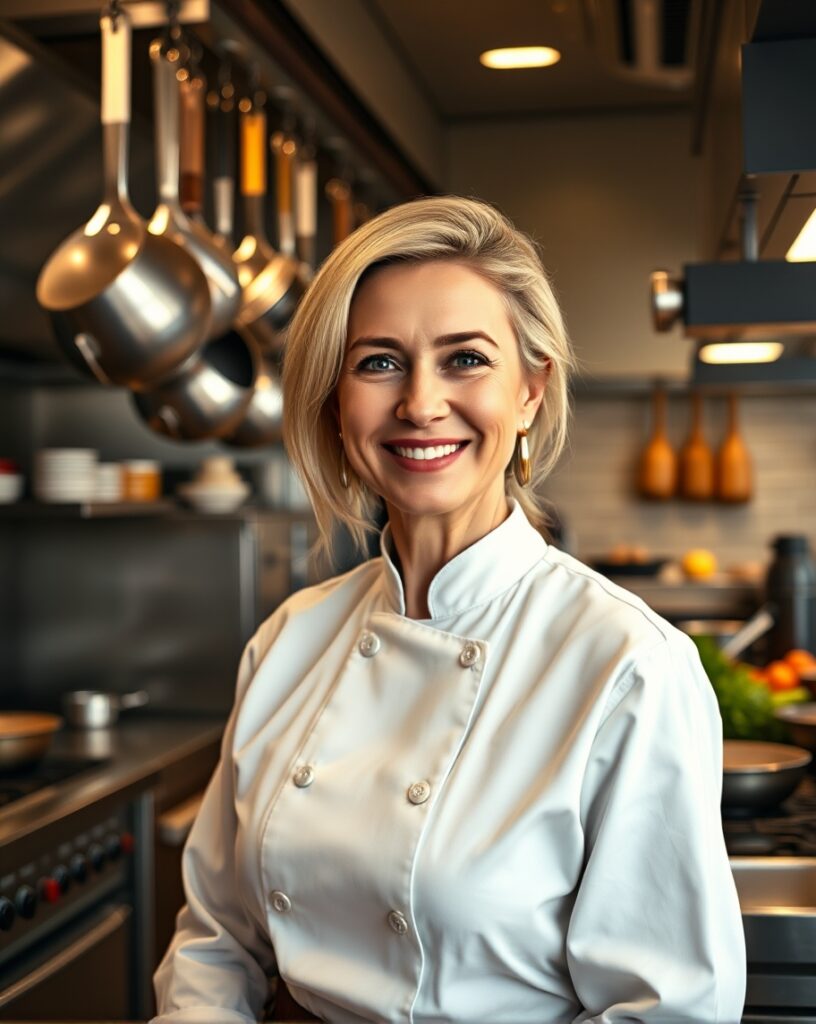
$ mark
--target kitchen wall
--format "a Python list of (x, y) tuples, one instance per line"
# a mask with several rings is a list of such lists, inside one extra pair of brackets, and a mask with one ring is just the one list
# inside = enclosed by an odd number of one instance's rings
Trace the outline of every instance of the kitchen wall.
[(689, 346), (674, 335), (659, 335), (652, 329), (648, 301), (648, 274), (657, 267), (676, 269), (701, 257), (703, 205), (702, 161), (690, 155), (690, 120), (687, 112), (664, 109), (650, 112), (624, 112), (459, 121), (448, 127), (448, 187), (454, 192), (478, 196), (496, 204), (522, 229), (539, 241), (544, 262), (551, 273), (578, 356), (588, 377), (615, 378), (660, 374), (685, 377)]
[[(570, 447), (544, 488), (547, 495), (554, 502), (574, 537), (575, 553), (585, 559), (602, 554), (619, 542), (644, 545), (656, 556), (680, 556), (689, 547), (707, 547), (716, 553), (722, 566), (744, 561), (765, 562), (770, 557), (769, 540), (777, 533), (807, 534), (816, 550), (816, 399), (813, 395), (768, 397), (744, 396), (740, 402), (740, 428), (754, 461), (755, 495), (749, 504), (731, 507), (712, 503), (699, 504), (675, 500), (659, 503), (646, 502), (635, 496), (634, 483), (639, 455), (651, 432), (651, 403), (647, 394), (612, 397), (580, 395), (575, 403)], [(716, 448), (725, 433), (726, 399), (710, 397), (705, 399), (705, 432), (708, 443)], [(689, 428), (689, 405), (687, 395), (671, 396), (669, 403), (669, 435), (676, 448), (682, 445)]]

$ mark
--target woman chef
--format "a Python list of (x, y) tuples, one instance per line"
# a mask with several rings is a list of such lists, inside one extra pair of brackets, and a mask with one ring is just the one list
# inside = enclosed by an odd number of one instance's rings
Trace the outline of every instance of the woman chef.
[(535, 484), (551, 469), (564, 443), (571, 356), (559, 310), (532, 244), (490, 205), (445, 196), (398, 205), (362, 226), (331, 254), (299, 307), (288, 335), (284, 381), (287, 447), (311, 497), (324, 543), (339, 520), (361, 541), (380, 498), (389, 514), (378, 559), (290, 597), (260, 628), (245, 650), (221, 758), (183, 856), (187, 903), (155, 978), (160, 1022), (246, 1022), (258, 1019), (276, 976), (300, 1006), (329, 1022), (483, 1022), (487, 1024), (648, 1021), (738, 1024), (744, 992), (745, 954), (740, 912), (720, 827), (721, 725), (713, 693), (690, 641), (633, 596), (543, 540)]

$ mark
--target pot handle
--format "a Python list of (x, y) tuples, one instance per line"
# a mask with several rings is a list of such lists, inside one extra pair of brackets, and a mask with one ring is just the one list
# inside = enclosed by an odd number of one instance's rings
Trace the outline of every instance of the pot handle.
[(162, 39), (155, 39), (150, 45), (150, 58), (153, 69), (154, 101), (154, 114), (156, 126), (156, 158), (157, 182), (160, 199), (174, 206), (178, 204), (179, 191), (179, 131), (180, 109), (178, 82), (176, 78), (176, 68), (165, 55)]
[(775, 619), (771, 606), (763, 604), (721, 648), (721, 652), (725, 657), (734, 658), (747, 648), (756, 640), (763, 635), (774, 625)]
[(267, 171), (266, 162), (266, 113), (262, 110), (242, 112), (240, 137), (241, 147), (241, 192), (244, 197), (265, 196)]
[(101, 124), (105, 125), (110, 124), (126, 124), (130, 122), (131, 106), (131, 26), (128, 16), (120, 10), (115, 19), (106, 15), (100, 19), (102, 48)]
[(182, 209), (190, 213), (200, 213), (203, 208), (204, 176), (205, 168), (204, 154), (205, 140), (205, 83), (202, 77), (196, 75), (186, 79), (179, 84), (181, 111), (181, 152), (180, 157), (181, 177), (180, 181)]

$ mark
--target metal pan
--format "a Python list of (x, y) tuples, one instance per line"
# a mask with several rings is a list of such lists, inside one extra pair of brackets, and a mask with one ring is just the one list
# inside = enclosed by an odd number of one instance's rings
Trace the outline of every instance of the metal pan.
[(65, 693), (62, 699), (63, 709), (70, 724), (78, 728), (106, 728), (116, 723), (121, 710), (144, 706), (149, 700), (147, 691), (137, 691), (122, 695), (98, 691), (84, 690)]
[(784, 722), (789, 728), (793, 743), (816, 754), (816, 702), (807, 703), (791, 704), (782, 706), (774, 710), (775, 717)]
[(64, 724), (61, 717), (49, 714), (29, 712), (1, 712), (0, 717), (0, 771), (14, 770), (33, 765), (45, 755), (52, 741), (54, 733)]
[(778, 805), (794, 791), (803, 778), (813, 757), (807, 750), (782, 744), (743, 740), (725, 740), (723, 744), (723, 775), (722, 808), (725, 814), (750, 814)]
[(152, 234), (129, 201), (127, 165), (130, 118), (131, 27), (125, 13), (118, 13), (115, 22), (109, 16), (102, 17), (102, 111), (105, 189), (102, 202), (90, 220), (61, 244), (44, 265), (37, 283), (37, 299), (51, 315), (57, 340), (67, 357), (81, 370), (103, 384), (138, 388), (167, 376), (191, 355), (203, 339), (211, 315), (207, 280), (193, 257), (169, 240)]

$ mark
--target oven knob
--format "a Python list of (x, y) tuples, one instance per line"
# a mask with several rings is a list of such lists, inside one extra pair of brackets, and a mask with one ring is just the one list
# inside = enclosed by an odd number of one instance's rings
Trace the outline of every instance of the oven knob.
[(11, 928), (16, 917), (16, 913), (14, 905), (12, 901), (5, 897), (0, 897), (0, 930), (6, 931)]
[(130, 854), (133, 852), (135, 845), (135, 839), (131, 832), (123, 832), (120, 837), (121, 850), (126, 854)]
[(85, 857), (81, 854), (77, 853), (72, 856), (69, 863), (70, 871), (74, 879), (80, 882), (85, 882), (87, 875), (87, 862)]
[(20, 916), (27, 919), (31, 918), (35, 915), (38, 900), (37, 895), (34, 889), (27, 885), (23, 885), (18, 890), (15, 897), (15, 901), (16, 909)]
[(93, 843), (88, 849), (88, 856), (92, 865), (96, 871), (102, 871), (106, 858), (105, 849), (98, 843)]
[(121, 856), (122, 850), (122, 846), (120, 838), (114, 834), (105, 839), (105, 848), (108, 858), (115, 861)]
[(54, 869), (52, 875), (56, 881), (62, 893), (64, 893), (70, 888), (71, 882), (71, 877), (68, 871), (64, 865), (57, 865)]
[(38, 889), (40, 898), (51, 904), (58, 902), (61, 897), (61, 890), (58, 882), (52, 877), (43, 877), (38, 882)]

